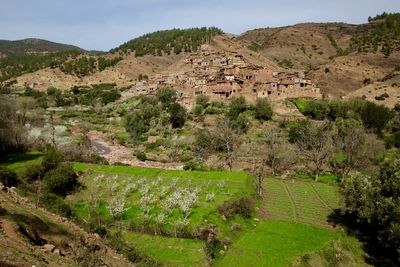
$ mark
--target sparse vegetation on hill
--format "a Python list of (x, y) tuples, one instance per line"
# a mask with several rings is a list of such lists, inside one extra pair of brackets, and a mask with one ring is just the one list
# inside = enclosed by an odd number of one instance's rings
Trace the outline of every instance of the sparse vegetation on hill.
[(215, 27), (208, 28), (204, 27), (202, 28), (178, 29), (159, 31), (147, 34), (127, 42), (119, 47), (112, 50), (113, 51), (121, 50), (126, 52), (129, 50), (136, 53), (134, 54), (138, 57), (148, 55), (162, 55), (162, 53), (171, 54), (171, 53), (178, 54), (182, 52), (187, 52), (196, 51), (200, 45), (209, 42), (214, 35), (223, 34), (222, 30)]
[(400, 13), (396, 13), (390, 14), (383, 13), (382, 15), (378, 15), (370, 21), (374, 21), (378, 20), (376, 26), (372, 28), (369, 32), (354, 36), (352, 39), (352, 47), (360, 52), (376, 52), (381, 51), (386, 57), (390, 56), (392, 52), (398, 50), (400, 47)]

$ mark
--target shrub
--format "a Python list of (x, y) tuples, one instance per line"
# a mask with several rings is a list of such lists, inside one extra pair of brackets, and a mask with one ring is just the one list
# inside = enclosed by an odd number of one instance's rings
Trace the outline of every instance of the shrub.
[(145, 161), (147, 160), (147, 156), (146, 156), (145, 152), (141, 151), (136, 154), (137, 159), (141, 161)]
[(171, 104), (176, 102), (177, 98), (177, 93), (175, 89), (171, 88), (163, 88), (159, 90), (158, 90), (156, 94), (157, 100), (163, 104), (164, 109), (169, 107)]
[(238, 118), (239, 114), (247, 110), (247, 104), (245, 99), (242, 95), (241, 97), (236, 97), (232, 99), (230, 105), (229, 104), (229, 109), (227, 115), (228, 118), (232, 121), (236, 120)]
[(227, 218), (231, 218), (235, 216), (236, 215), (240, 215), (246, 218), (250, 218), (255, 207), (254, 205), (254, 201), (250, 197), (244, 196), (239, 199), (226, 202), (219, 207), (218, 206), (218, 211)]
[(172, 125), (173, 128), (180, 128), (184, 126), (186, 119), (186, 111), (184, 107), (183, 107), (178, 103), (174, 103), (170, 105), (169, 109), (170, 117), (170, 121)]
[(314, 119), (321, 120), (325, 119), (329, 113), (329, 108), (326, 102), (322, 101), (309, 101), (304, 110), (304, 115), (308, 116)]
[(381, 134), (381, 132), (385, 127), (388, 121), (391, 119), (392, 115), (390, 109), (387, 108), (381, 105), (378, 105), (371, 102), (366, 102), (361, 111), (361, 118), (366, 128), (374, 129), (376, 133)]
[(35, 164), (25, 167), (24, 171), (22, 175), (23, 178), (28, 181), (32, 181), (43, 178), (44, 174), (44, 170), (42, 164), (38, 163), (39, 164)]
[(44, 155), (42, 160), (41, 163), (43, 169), (43, 173), (44, 173), (57, 167), (60, 162), (62, 162), (63, 158), (61, 154), (53, 148), (49, 147)]
[(271, 119), (273, 112), (272, 107), (268, 99), (264, 98), (257, 98), (256, 102), (255, 109), (256, 114), (255, 115), (256, 119), (261, 120), (266, 120), (264, 121)]
[(196, 105), (199, 105), (203, 107), (204, 108), (206, 108), (208, 106), (209, 102), (209, 97), (204, 95), (200, 95), (196, 97)]
[(73, 169), (71, 164), (67, 163), (60, 163), (55, 169), (51, 170), (45, 174), (44, 180), (47, 190), (52, 193), (64, 197), (75, 190), (79, 185), (76, 174)]
[(17, 186), (19, 182), (16, 173), (5, 167), (0, 166), (0, 180), (3, 185), (8, 187)]
[(41, 199), (41, 203), (46, 207), (46, 209), (57, 214), (58, 214), (67, 218), (73, 218), (75, 215), (74, 211), (67, 203), (64, 199), (54, 194), (49, 193), (45, 193)]

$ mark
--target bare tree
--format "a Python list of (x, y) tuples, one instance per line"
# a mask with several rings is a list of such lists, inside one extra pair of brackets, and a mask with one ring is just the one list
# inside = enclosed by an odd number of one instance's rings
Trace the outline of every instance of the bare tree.
[(254, 177), (255, 187), (256, 185), (256, 191), (257, 195), (261, 197), (262, 195), (264, 181), (267, 174), (267, 172), (265, 168), (265, 164), (264, 164), (260, 162), (252, 165), (252, 167), (250, 170), (251, 175)]
[(365, 152), (366, 152), (365, 148), (367, 137), (367, 135), (363, 125), (360, 121), (353, 119), (343, 119), (339, 120), (335, 123), (336, 127), (336, 131), (334, 137), (334, 141), (335, 145), (344, 156), (338, 160), (333, 160), (331, 164), (334, 167), (340, 172), (341, 176), (341, 182), (343, 182), (345, 178), (353, 168), (357, 166), (364, 160)]
[(211, 133), (213, 140), (213, 146), (215, 151), (224, 152), (224, 157), (226, 164), (231, 171), (232, 169), (234, 160), (237, 149), (241, 142), (241, 138), (230, 126), (229, 122), (223, 119), (217, 120), (217, 126), (215, 130)]
[(257, 144), (258, 150), (261, 149), (260, 154), (263, 158), (263, 163), (271, 169), (273, 175), (277, 175), (288, 168), (293, 165), (295, 161), (295, 157), (294, 152), (292, 146), (288, 141), (285, 131), (279, 128), (268, 128), (262, 141), (261, 144)]
[(300, 154), (307, 160), (309, 169), (311, 169), (315, 176), (315, 181), (318, 181), (320, 175), (323, 169), (323, 167), (327, 162), (332, 153), (333, 149), (333, 142), (330, 123), (315, 124), (317, 123), (304, 123), (299, 126), (294, 130), (296, 133), (294, 140), (296, 143)]

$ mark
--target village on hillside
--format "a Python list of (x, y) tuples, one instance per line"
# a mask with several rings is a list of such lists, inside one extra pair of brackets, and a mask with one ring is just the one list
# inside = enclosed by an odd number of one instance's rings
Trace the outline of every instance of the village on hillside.
[(298, 98), (302, 97), (311, 98), (322, 98), (320, 90), (311, 80), (306, 78), (304, 74), (300, 72), (291, 72), (277, 71), (246, 62), (243, 56), (236, 52), (221, 52), (213, 50), (209, 45), (205, 44), (196, 52), (192, 53), (185, 58), (186, 67), (184, 71), (174, 72), (166, 72), (156, 75), (145, 80), (138, 81), (133, 85), (131, 89), (123, 93), (125, 97), (141, 95), (154, 95), (158, 88), (169, 87), (174, 87), (178, 89), (181, 99), (185, 106), (190, 106), (197, 95), (206, 95), (212, 100), (221, 101), (229, 99), (236, 96), (243, 96), (249, 101), (253, 101), (258, 97), (262, 98), (266, 97), (272, 101), (280, 100), (288, 98)]

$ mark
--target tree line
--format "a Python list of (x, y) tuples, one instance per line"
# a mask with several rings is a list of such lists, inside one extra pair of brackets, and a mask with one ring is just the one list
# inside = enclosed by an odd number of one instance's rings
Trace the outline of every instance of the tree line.
[(131, 51), (134, 52), (137, 57), (148, 55), (162, 56), (163, 53), (168, 54), (178, 54), (182, 52), (189, 52), (196, 51), (202, 44), (210, 42), (211, 38), (216, 35), (224, 33), (223, 31), (215, 27), (203, 27), (201, 28), (177, 29), (158, 31), (144, 35), (127, 42), (116, 48), (110, 51), (113, 52), (121, 50), (125, 52)]

